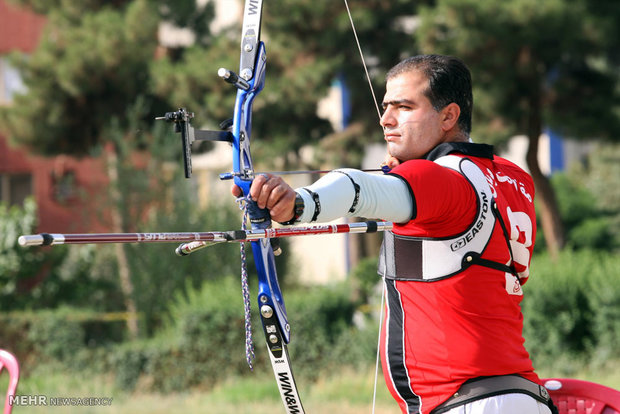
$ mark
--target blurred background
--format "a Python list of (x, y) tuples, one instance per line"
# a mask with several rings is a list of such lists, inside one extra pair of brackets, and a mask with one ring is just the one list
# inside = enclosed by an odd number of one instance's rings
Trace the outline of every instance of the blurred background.
[[(194, 127), (214, 130), (232, 115), (235, 91), (216, 75), (220, 66), (237, 71), (243, 3), (239, 0), (0, 0), (0, 347), (17, 355), (23, 369), (18, 394), (74, 397), (95, 396), (114, 397), (113, 405), (95, 410), (110, 412), (278, 412), (282, 409), (260, 330), (255, 329), (257, 363), (252, 373), (245, 364), (242, 297), (238, 279), (240, 262), (237, 246), (217, 245), (181, 259), (174, 254), (174, 245), (89, 245), (21, 249), (16, 237), (31, 233), (210, 231), (239, 229), (242, 217), (219, 173), (231, 171), (231, 150), (227, 144), (195, 143), (192, 180), (184, 180), (179, 138), (168, 124), (154, 122), (155, 117), (183, 106), (195, 113)], [(535, 178), (538, 219), (537, 244), (523, 303), (526, 344), (540, 376), (581, 378), (620, 389), (620, 130), (620, 3), (607, 0), (466, 0), (406, 1), (361, 0), (349, 2), (377, 99), (383, 97), (385, 72), (404, 57), (421, 53), (457, 55), (471, 68), (474, 86), (473, 141), (495, 144), (497, 152), (525, 168)], [(344, 4), (333, 0), (274, 0), (264, 3), (262, 33), (268, 55), (266, 86), (254, 103), (252, 152), (261, 171), (350, 167), (376, 168), (384, 158), (383, 136)], [(302, 399), (310, 412), (358, 412), (371, 406), (381, 290), (375, 268), (381, 236), (343, 235), (300, 238), (286, 242), (277, 265), (292, 328), (291, 357)], [(14, 412), (90, 412), (86, 407), (27, 407), (14, 407)], [(379, 377), (378, 412), (399, 412)], [(291, 177), (290, 184), (300, 187), (319, 176)]]

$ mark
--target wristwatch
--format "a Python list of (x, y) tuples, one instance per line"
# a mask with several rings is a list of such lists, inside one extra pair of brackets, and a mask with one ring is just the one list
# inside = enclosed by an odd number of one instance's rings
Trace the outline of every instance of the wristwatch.
[(303, 199), (299, 193), (297, 193), (295, 198), (294, 209), (294, 214), (292, 219), (288, 221), (284, 222), (280, 222), (280, 224), (285, 225), (291, 225), (296, 223), (301, 216), (303, 214), (305, 205)]

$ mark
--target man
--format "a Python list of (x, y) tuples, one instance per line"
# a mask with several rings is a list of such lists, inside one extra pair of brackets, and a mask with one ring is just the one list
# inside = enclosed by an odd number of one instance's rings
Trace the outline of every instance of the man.
[[(269, 208), (273, 219), (284, 224), (299, 222), (322, 222), (345, 216), (381, 218), (395, 223), (392, 231), (385, 234), (378, 270), (385, 278), (387, 300), (381, 347), (383, 371), (389, 389), (404, 413), (519, 413), (549, 413), (549, 397), (534, 371), (522, 337), (521, 284), (527, 280), (535, 235), (534, 186), (530, 176), (511, 162), (493, 155), (491, 146), (470, 142), (472, 102), (471, 78), (468, 68), (459, 60), (448, 56), (424, 55), (406, 59), (388, 72), (381, 121), (389, 155), (386, 162), (393, 170), (382, 177), (347, 168), (334, 171), (310, 186), (295, 191), (280, 178), (268, 174), (255, 177), (250, 194), (261, 208)], [(233, 188), (233, 194), (239, 195), (239, 188)]]

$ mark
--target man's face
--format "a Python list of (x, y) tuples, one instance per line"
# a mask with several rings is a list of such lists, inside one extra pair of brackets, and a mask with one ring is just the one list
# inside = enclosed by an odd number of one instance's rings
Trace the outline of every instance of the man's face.
[(386, 91), (383, 102), (384, 112), (380, 122), (384, 130), (384, 137), (387, 143), (389, 154), (402, 162), (413, 159), (420, 158), (440, 143), (444, 142), (447, 138), (446, 131), (442, 130), (443, 111), (438, 112), (432, 106), (430, 100), (423, 94), (429, 87), (429, 81), (421, 71), (409, 71), (387, 80)]

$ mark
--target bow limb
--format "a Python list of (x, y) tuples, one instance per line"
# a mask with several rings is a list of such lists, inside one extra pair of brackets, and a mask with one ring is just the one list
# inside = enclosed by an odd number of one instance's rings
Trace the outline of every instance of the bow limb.
[[(265, 45), (260, 39), (260, 29), (262, 10), (262, 0), (246, 0), (245, 5), (241, 45), (240, 78), (244, 80), (235, 84), (238, 88), (232, 129), (233, 141), (233, 167), (235, 184), (241, 188), (244, 196), (248, 196), (254, 172), (250, 148), (252, 120), (252, 105), (256, 96), (264, 88), (266, 63)], [(254, 260), (258, 276), (258, 305), (270, 359), (278, 387), (287, 413), (304, 413), (294, 379), (287, 348), (290, 338), (290, 326), (277, 276), (273, 246), (268, 238), (251, 242)], [(259, 209), (255, 201), (248, 200), (247, 207), (252, 229), (267, 229), (271, 224), (269, 213), (266, 209)]]

